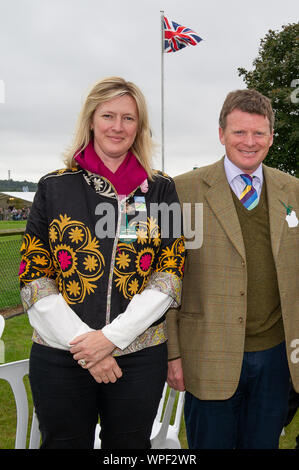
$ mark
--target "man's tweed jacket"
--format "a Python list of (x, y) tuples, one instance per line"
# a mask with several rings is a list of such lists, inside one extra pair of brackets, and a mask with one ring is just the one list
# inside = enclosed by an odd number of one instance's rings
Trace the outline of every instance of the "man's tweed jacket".
[[(186, 390), (201, 399), (226, 399), (232, 396), (238, 385), (243, 357), (246, 319), (247, 272), (245, 251), (241, 229), (229, 185), (225, 175), (223, 159), (214, 164), (194, 170), (175, 178), (176, 187), (181, 203), (203, 203), (203, 243), (199, 249), (187, 249), (187, 258), (183, 288), (183, 296), (180, 310), (170, 309), (167, 315), (169, 360), (182, 356)], [(295, 390), (299, 391), (299, 225), (290, 228), (286, 220), (287, 211), (284, 205), (291, 206), (299, 219), (299, 180), (278, 170), (262, 165), (267, 189), (272, 250), (277, 272), (289, 366)]]

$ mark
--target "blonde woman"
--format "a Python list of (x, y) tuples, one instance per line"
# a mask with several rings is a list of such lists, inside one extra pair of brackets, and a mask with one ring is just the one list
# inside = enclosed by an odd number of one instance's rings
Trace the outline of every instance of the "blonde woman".
[(171, 223), (164, 237), (161, 229), (163, 212), (158, 212), (157, 218), (151, 215), (151, 206), (163, 203), (168, 207), (179, 204), (172, 178), (152, 169), (151, 162), (153, 148), (146, 104), (143, 94), (136, 85), (118, 77), (110, 77), (97, 83), (88, 94), (80, 114), (72, 146), (65, 156), (66, 168), (51, 173), (41, 178), (28, 221), (21, 251), (22, 255), (20, 270), (21, 297), (34, 331), (30, 362), (30, 383), (42, 437), (41, 448), (93, 448), (95, 428), (99, 418), (101, 423), (101, 447), (113, 449), (150, 448), (150, 433), (167, 374), (167, 352), (165, 314), (169, 307), (179, 305), (184, 259), (184, 240)]

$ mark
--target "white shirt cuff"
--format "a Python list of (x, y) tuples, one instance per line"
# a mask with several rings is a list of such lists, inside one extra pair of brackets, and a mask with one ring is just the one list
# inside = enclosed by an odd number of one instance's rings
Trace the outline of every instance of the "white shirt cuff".
[[(41, 299), (32, 305), (28, 311), (28, 315), (30, 323), (44, 341), (50, 346), (60, 349), (69, 350), (71, 340), (80, 335), (94, 330), (81, 320), (66, 302), (61, 294), (52, 294)], [(127, 347), (135, 338), (141, 334), (153, 323), (163, 316), (170, 306), (172, 302), (172, 298), (166, 294), (154, 289), (146, 289), (140, 294), (136, 294), (129, 303), (125, 312), (121, 314), (108, 325), (102, 329), (102, 333), (118, 348), (123, 349)]]
[(69, 350), (71, 340), (80, 335), (94, 330), (81, 320), (76, 313), (72, 310), (64, 299), (61, 294), (52, 294), (39, 300), (30, 307), (28, 314), (30, 323), (44, 341), (50, 346), (60, 349)]
[(129, 303), (125, 312), (121, 314), (109, 324), (104, 327), (101, 331), (109, 340), (119, 348), (122, 349), (126, 348), (135, 338), (141, 334), (153, 323), (163, 316), (170, 306), (173, 299), (168, 295), (157, 290), (151, 289), (146, 289), (140, 294), (136, 294)]

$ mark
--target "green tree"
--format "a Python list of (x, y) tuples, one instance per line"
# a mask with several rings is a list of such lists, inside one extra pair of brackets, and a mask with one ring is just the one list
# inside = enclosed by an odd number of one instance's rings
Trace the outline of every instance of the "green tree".
[(4, 180), (0, 180), (0, 191), (7, 192), (13, 192), (17, 191), (18, 192), (22, 192), (24, 187), (29, 191), (34, 192), (37, 190), (37, 183), (29, 182), (25, 180), (24, 181)]
[(259, 55), (253, 62), (253, 70), (249, 71), (243, 68), (238, 68), (238, 74), (242, 77), (248, 88), (255, 89), (268, 97), (271, 101), (275, 116), (274, 142), (265, 160), (266, 164), (299, 177), (299, 122), (298, 118), (299, 112), (299, 22), (282, 26), (282, 31), (269, 30), (265, 37), (260, 42)]

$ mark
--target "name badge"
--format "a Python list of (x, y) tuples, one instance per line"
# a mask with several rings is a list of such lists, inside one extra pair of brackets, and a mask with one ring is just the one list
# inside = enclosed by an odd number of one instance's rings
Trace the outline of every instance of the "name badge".
[(134, 242), (137, 238), (136, 232), (136, 228), (135, 226), (131, 226), (128, 224), (128, 220), (126, 211), (121, 213), (121, 223), (119, 237), (119, 241), (130, 244), (130, 243)]
[(145, 197), (143, 196), (134, 196), (135, 210), (139, 212), (145, 212), (146, 210), (146, 206)]

